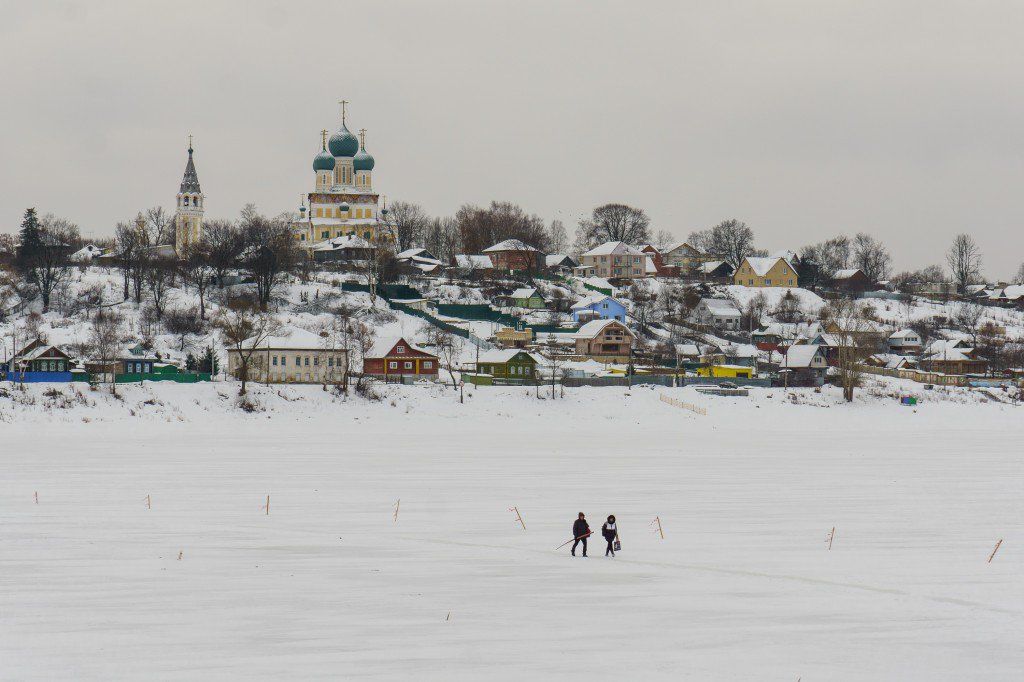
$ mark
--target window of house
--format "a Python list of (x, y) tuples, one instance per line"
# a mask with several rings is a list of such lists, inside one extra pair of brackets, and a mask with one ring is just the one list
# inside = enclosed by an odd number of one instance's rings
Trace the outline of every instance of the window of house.
[(425, 369), (429, 369), (433, 368), (433, 364), (432, 361), (424, 361), (421, 366)]
[(314, 356), (313, 360), (313, 364), (314, 366), (318, 366), (319, 364), (319, 356)]
[(766, 278), (765, 283), (770, 286), (772, 282), (772, 280), (771, 279), (767, 279)]
[(396, 352), (401, 354), (406, 352), (405, 351), (405, 347), (401, 345), (400, 345), (396, 347)]
[(307, 355), (307, 357), (305, 357), (305, 366), (309, 366), (310, 364), (310, 359)]
[(404, 362), (404, 368), (407, 369), (412, 369), (413, 367), (413, 363), (411, 362)]
[(278, 356), (274, 355), (273, 357), (272, 355), (272, 364), (273, 366), (277, 366), (278, 364)]
[(301, 358), (300, 356), (296, 356), (295, 359), (295, 365), (297, 366), (301, 366)]
[(322, 239), (328, 239), (330, 235), (329, 231), (322, 231), (321, 236)]
[(748, 284), (752, 286), (754, 284), (754, 280), (752, 278), (748, 280)]
[(390, 370), (391, 369), (397, 369), (398, 365), (397, 361), (389, 361), (388, 365)]

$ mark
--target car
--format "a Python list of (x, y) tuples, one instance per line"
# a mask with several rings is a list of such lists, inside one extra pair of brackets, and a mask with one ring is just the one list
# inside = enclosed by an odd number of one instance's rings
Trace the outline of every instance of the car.
[(725, 381), (718, 383), (718, 387), (725, 388), (734, 389), (739, 387), (736, 383), (728, 381)]

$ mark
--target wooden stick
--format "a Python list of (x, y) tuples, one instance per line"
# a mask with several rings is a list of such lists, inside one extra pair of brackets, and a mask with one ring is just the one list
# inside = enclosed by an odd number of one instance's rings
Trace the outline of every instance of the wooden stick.
[(451, 612), (449, 611), (446, 617), (446, 621), (449, 621), (450, 619)]
[(989, 558), (987, 563), (991, 563), (1003, 540), (1000, 538), (996, 544)]
[(34, 496), (35, 500), (35, 504), (37, 504), (37, 506), (39, 502), (38, 491), (35, 491)]
[(515, 512), (517, 515), (517, 520), (521, 523), (523, 530), (526, 530), (525, 524), (519, 512), (517, 507), (514, 507), (510, 510)]
[(151, 509), (151, 497), (148, 493), (147, 496), (146, 500), (147, 504), (147, 509)]
[(399, 514), (400, 503), (400, 499), (396, 500), (396, 504), (393, 518), (393, 522), (397, 522), (398, 512)]
[(664, 535), (662, 525), (660, 521), (660, 516), (656, 516), (655, 520), (657, 524), (658, 530), (662, 540), (664, 540)]
[(266, 497), (266, 503), (265, 505), (266, 515), (269, 515), (270, 505), (270, 497), (269, 493)]
[(835, 527), (833, 526), (829, 536), (828, 550), (830, 551), (832, 546), (833, 538), (834, 540)]

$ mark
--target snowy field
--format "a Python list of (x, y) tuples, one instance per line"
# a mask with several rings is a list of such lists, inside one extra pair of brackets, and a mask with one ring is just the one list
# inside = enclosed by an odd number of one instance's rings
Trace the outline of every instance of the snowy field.
[[(69, 402), (30, 388), (36, 406), (0, 399), (0, 680), (228, 679), (519, 680), (1019, 680), (1024, 669), (1024, 468), (1022, 460), (1023, 408), (960, 394), (935, 394), (915, 409), (878, 397), (843, 406), (834, 392), (756, 390), (751, 398), (703, 398), (688, 389), (576, 389), (560, 401), (538, 401), (528, 389), (479, 389), (460, 406), (456, 393), (436, 387), (391, 387), (381, 403), (337, 400), (317, 387), (254, 388), (264, 411), (244, 415), (232, 406), (232, 385), (123, 387), (121, 401), (86, 390)], [(585, 511), (595, 531), (609, 512), (617, 516), (624, 550), (613, 561), (594, 540), (587, 560), (557, 550), (578, 511)], [(704, 417), (658, 401), (662, 393), (708, 407)], [(657, 515), (664, 525), (663, 541), (650, 525)], [(991, 564), (986, 561), (999, 537), (1005, 540)], [(519, 506), (527, 529), (516, 522), (512, 506)]]

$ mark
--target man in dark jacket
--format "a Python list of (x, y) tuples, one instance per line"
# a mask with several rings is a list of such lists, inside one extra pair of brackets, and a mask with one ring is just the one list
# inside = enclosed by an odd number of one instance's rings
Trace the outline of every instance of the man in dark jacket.
[(585, 519), (584, 513), (580, 512), (577, 519), (573, 525), (573, 533), (574, 541), (571, 552), (575, 557), (575, 551), (578, 544), (582, 541), (583, 549), (582, 557), (587, 557), (587, 538), (591, 533), (589, 525)]

